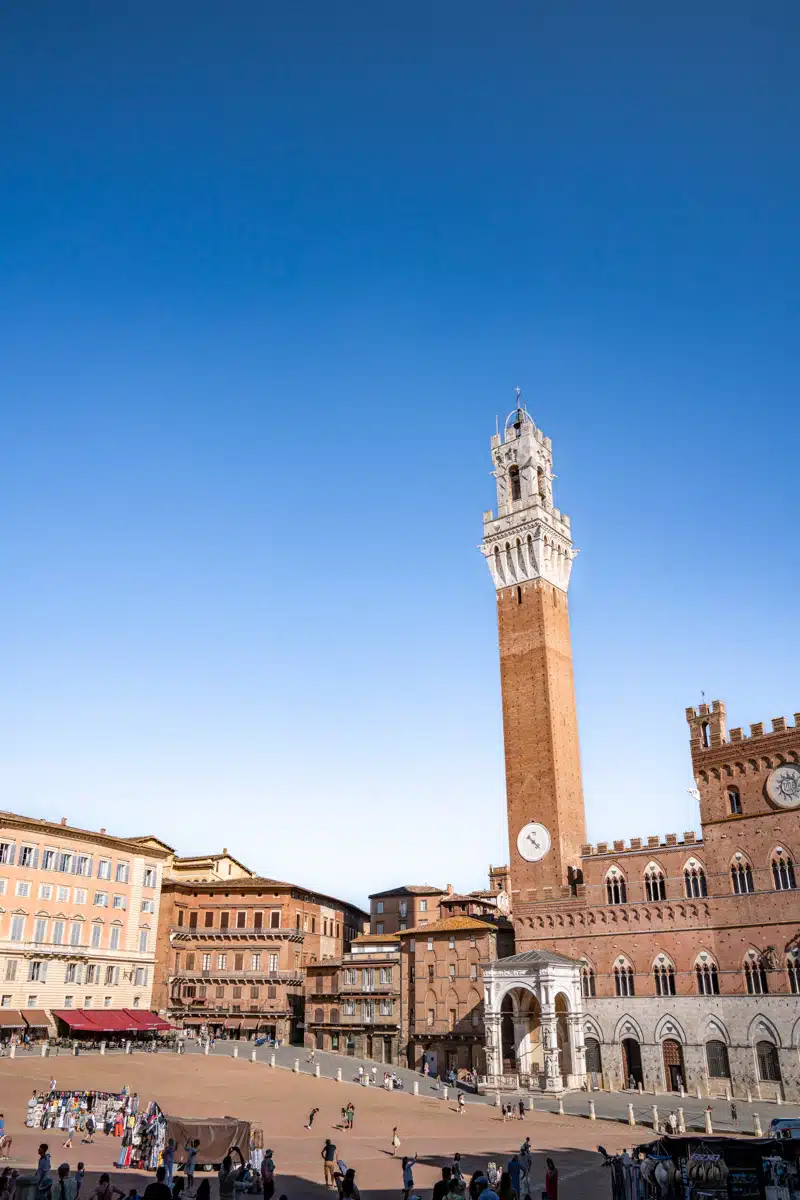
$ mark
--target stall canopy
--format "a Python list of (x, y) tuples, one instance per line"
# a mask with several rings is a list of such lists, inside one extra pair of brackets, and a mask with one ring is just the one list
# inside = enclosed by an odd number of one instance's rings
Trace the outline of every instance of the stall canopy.
[(250, 1124), (246, 1121), (231, 1117), (207, 1118), (188, 1118), (163, 1114), (167, 1122), (167, 1137), (175, 1139), (176, 1146), (185, 1146), (189, 1140), (199, 1139), (200, 1144), (197, 1161), (199, 1166), (221, 1163), (232, 1147), (237, 1146), (245, 1159), (249, 1156)]
[(9, 1008), (0, 1008), (0, 1029), (26, 1029), (25, 1022), (20, 1011)]
[(37, 1029), (44, 1028), (49, 1028), (50, 1024), (46, 1011), (37, 1009), (23, 1009), (21, 1011), (24, 1019), (29, 1027)]

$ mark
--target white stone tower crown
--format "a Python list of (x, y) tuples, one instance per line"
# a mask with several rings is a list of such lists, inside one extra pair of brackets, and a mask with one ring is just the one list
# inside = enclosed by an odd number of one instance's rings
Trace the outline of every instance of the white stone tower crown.
[(491, 441), (494, 473), (496, 480), (498, 509), (496, 518), (491, 510), (484, 513), (484, 538), (480, 548), (486, 558), (497, 590), (541, 578), (567, 593), (573, 557), (578, 553), (572, 546), (569, 518), (552, 506), (552, 443), (536, 426), (524, 407), (518, 407), (507, 417), (503, 435), (494, 434)]

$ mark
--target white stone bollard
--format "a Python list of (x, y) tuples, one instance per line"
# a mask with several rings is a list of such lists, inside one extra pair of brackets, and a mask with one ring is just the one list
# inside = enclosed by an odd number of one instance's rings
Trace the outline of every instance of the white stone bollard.
[(16, 1043), (11, 1043), (9, 1050), (9, 1058), (15, 1058), (16, 1054)]
[(101, 1041), (100, 1046), (100, 1053), (102, 1057), (106, 1054), (106, 1043), (105, 1041)]
[(126, 1041), (125, 1051), (128, 1055), (132, 1054), (132, 1041)]
[(342, 1070), (341, 1068), (337, 1068), (336, 1073), (336, 1077), (335, 1077), (337, 1082), (342, 1082)]
[(640, 1081), (637, 1085), (638, 1091), (641, 1096), (643, 1093), (643, 1085)]
[(654, 1131), (658, 1132), (659, 1128), (659, 1120), (658, 1109), (656, 1105), (653, 1105), (651, 1109), (652, 1113), (652, 1127)]
[(387, 1090), (392, 1091), (394, 1090), (394, 1082), (390, 1075), (387, 1081)]
[(729, 1103), (732, 1099), (732, 1092), (730, 1083), (726, 1083), (726, 1099)]
[(448, 1098), (448, 1087), (444, 1085), (443, 1092), (443, 1098), (446, 1102)]
[(41, 1056), (46, 1057), (48, 1053), (48, 1042), (43, 1042), (41, 1049)]
[(590, 1120), (596, 1120), (595, 1104), (594, 1100), (590, 1098), (588, 1102), (588, 1116)]
[(293, 1065), (293, 1073), (299, 1073), (300, 1068), (299, 1059), (295, 1059)]
[(418, 1097), (419, 1094), (419, 1082), (415, 1079), (413, 1086), (413, 1094)]
[(257, 1053), (256, 1049), (252, 1049), (250, 1057), (250, 1061), (254, 1063), (257, 1062)]
[(78, 1043), (74, 1044), (72, 1050), (73, 1056), (78, 1056), (79, 1054), (79, 1048), (77, 1044)]
[(501, 1106), (501, 1102), (499, 1093), (496, 1093), (495, 1098), (494, 1107), (499, 1107)]
[(320, 1078), (321, 1074), (320, 1063), (316, 1063), (314, 1069), (314, 1073), (316, 1078)]
[(632, 1103), (628, 1103), (627, 1107), (628, 1113), (628, 1124), (631, 1126), (635, 1126), (636, 1122)]
[(748, 1103), (752, 1103), (752, 1093), (749, 1085), (746, 1089), (746, 1099)]
[(684, 1099), (686, 1094), (685, 1091), (684, 1087), (683, 1082), (681, 1082), (679, 1090), (680, 1095), (681, 1099)]
[(534, 1101), (531, 1095), (528, 1099), (527, 1105), (528, 1111), (534, 1111)]
[(270, 1059), (269, 1065), (273, 1068), (276, 1066), (276, 1057), (275, 1053), (272, 1053)]
[(781, 1087), (779, 1083), (776, 1087), (776, 1092), (775, 1103), (780, 1106), (783, 1102), (782, 1100)]
[(710, 1109), (705, 1109), (705, 1132), (708, 1136), (713, 1135), (712, 1114)]
[(685, 1122), (684, 1109), (680, 1106), (677, 1110), (678, 1130), (679, 1134), (685, 1134), (686, 1130)]
[(696, 1096), (697, 1100), (702, 1098), (701, 1088), (699, 1082), (696, 1086)]
[(206, 1056), (209, 1055), (210, 1049), (210, 1043), (207, 1039), (204, 1046), (204, 1053)]
[(754, 1112), (753, 1117), (753, 1133), (756, 1138), (762, 1138), (763, 1134), (759, 1114)]
[(233, 1048), (233, 1058), (238, 1058), (239, 1056), (239, 1048), (238, 1044), (235, 1044)]
[(558, 1103), (558, 1115), (562, 1116), (566, 1114), (564, 1114), (563, 1098), (559, 1096)]

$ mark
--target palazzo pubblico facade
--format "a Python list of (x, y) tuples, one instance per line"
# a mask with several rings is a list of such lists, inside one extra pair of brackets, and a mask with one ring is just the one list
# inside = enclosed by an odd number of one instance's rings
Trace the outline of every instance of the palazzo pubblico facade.
[(686, 709), (692, 766), (700, 805), (700, 830), (587, 845), (569, 626), (568, 589), (574, 552), (569, 519), (553, 505), (552, 446), (523, 408), (516, 408), (491, 445), (498, 511), (484, 514), (483, 552), (496, 587), (505, 750), (512, 908), (516, 953), (485, 967), (486, 1087), (532, 1086), (554, 1091), (584, 1083), (603, 1088), (629, 1086), (768, 1099), (800, 1099), (800, 893), (797, 882), (800, 841), (800, 716), (728, 730), (723, 702)]

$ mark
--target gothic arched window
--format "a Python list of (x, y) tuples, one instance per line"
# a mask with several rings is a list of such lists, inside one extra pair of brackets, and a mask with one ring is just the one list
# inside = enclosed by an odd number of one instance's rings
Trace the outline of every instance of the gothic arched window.
[(635, 996), (635, 991), (634, 972), (632, 966), (624, 959), (614, 966), (615, 995), (624, 997)]
[(612, 868), (609, 872), (606, 879), (607, 902), (611, 905), (617, 905), (627, 903), (627, 892), (625, 878), (617, 868)]
[(754, 885), (751, 866), (747, 861), (742, 858), (738, 858), (732, 863), (731, 870), (732, 885), (734, 894), (744, 894), (754, 892)]
[(666, 891), (664, 874), (655, 863), (651, 863), (646, 870), (644, 878), (646, 899), (649, 901), (658, 901), (666, 899)]
[(739, 789), (735, 786), (731, 786), (727, 788), (727, 793), (730, 815), (742, 815), (742, 810), (741, 799)]
[(794, 863), (790, 855), (779, 847), (775, 852), (772, 861), (772, 872), (776, 890), (789, 890), (797, 888)]
[(796, 995), (800, 995), (800, 955), (796, 949), (789, 954), (786, 963), (787, 973), (791, 992)]
[(510, 496), (512, 502), (521, 500), (521, 480), (519, 467), (515, 464), (512, 464), (509, 469), (509, 474)]
[(708, 895), (706, 875), (702, 865), (692, 859), (687, 864), (684, 869), (684, 873), (685, 891), (688, 898), (706, 897)]
[(707, 956), (699, 958), (695, 965), (695, 969), (698, 995), (719, 995), (719, 978), (717, 964)]
[(769, 990), (765, 963), (761, 956), (751, 952), (744, 964), (745, 983), (748, 994), (755, 995), (767, 995)]
[(585, 964), (581, 969), (581, 984), (582, 996), (585, 998), (594, 998), (596, 995), (595, 972), (591, 965)]
[(672, 996), (676, 995), (675, 974), (674, 967), (668, 963), (655, 963), (653, 969), (656, 996)]

